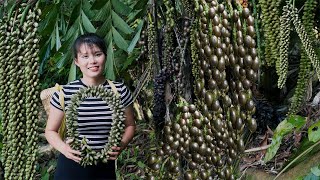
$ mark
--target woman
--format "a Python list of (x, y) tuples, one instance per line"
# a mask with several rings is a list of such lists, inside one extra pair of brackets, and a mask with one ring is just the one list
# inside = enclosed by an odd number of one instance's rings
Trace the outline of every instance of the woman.
[[(58, 92), (55, 92), (51, 100), (51, 107), (45, 131), (45, 135), (48, 142), (57, 150), (62, 153), (59, 156), (55, 175), (55, 179), (59, 180), (100, 179), (116, 179), (115, 168), (115, 161), (120, 153), (132, 139), (134, 135), (135, 127), (132, 104), (132, 95), (123, 83), (113, 82), (120, 96), (122, 105), (125, 107), (125, 128), (121, 143), (121, 147), (112, 147), (113, 152), (109, 152), (110, 157), (107, 164), (100, 162), (96, 165), (92, 165), (84, 167), (79, 164), (81, 160), (79, 151), (74, 150), (70, 146), (73, 140), (69, 138), (65, 143), (59, 136), (58, 131), (64, 116), (64, 112), (60, 103)], [(68, 84), (63, 86), (65, 109), (66, 110), (70, 104), (71, 96), (77, 92), (81, 88), (92, 86), (97, 86), (103, 84), (104, 88), (111, 89), (103, 74), (105, 68), (106, 58), (106, 46), (104, 40), (95, 34), (90, 33), (81, 36), (77, 38), (73, 46), (74, 62), (81, 70), (83, 77)], [(77, 119), (78, 125), (79, 138), (86, 137), (88, 140), (88, 145), (94, 150), (100, 151), (107, 142), (111, 127), (112, 117), (112, 112), (106, 103), (100, 98), (91, 97), (84, 100), (78, 108), (78, 115)]]

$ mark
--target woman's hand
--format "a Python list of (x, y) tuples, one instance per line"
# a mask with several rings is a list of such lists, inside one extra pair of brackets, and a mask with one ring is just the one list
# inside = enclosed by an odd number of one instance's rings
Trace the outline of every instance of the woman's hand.
[(114, 146), (110, 148), (114, 151), (110, 152), (107, 153), (110, 155), (109, 160), (116, 160), (121, 153), (123, 149), (124, 148)]
[(74, 150), (70, 147), (70, 143), (74, 140), (72, 139), (68, 139), (65, 144), (65, 145), (62, 150), (61, 152), (65, 157), (74, 161), (78, 163), (82, 160), (81, 159), (79, 156), (81, 155), (81, 152)]

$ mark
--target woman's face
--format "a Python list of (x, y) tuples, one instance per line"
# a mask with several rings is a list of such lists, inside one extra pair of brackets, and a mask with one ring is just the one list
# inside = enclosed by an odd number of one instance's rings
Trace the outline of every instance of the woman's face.
[(82, 44), (79, 49), (75, 59), (75, 64), (79, 67), (83, 74), (84, 79), (85, 78), (98, 78), (102, 76), (103, 76), (103, 74), (105, 63), (105, 55), (99, 47), (95, 45), (90, 46), (87, 44)]

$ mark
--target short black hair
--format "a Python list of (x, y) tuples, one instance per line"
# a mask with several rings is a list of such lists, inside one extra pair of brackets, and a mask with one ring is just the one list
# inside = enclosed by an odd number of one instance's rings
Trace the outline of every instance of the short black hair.
[(73, 57), (76, 58), (79, 51), (80, 47), (82, 44), (86, 44), (90, 46), (91, 48), (94, 44), (95, 45), (102, 50), (102, 51), (106, 56), (107, 52), (106, 44), (103, 38), (102, 38), (98, 35), (94, 33), (87, 33), (78, 37), (75, 41), (73, 45)]

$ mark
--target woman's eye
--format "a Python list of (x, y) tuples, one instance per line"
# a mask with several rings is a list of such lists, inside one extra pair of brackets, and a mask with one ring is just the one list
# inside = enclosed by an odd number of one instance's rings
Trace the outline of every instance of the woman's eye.
[(83, 55), (82, 58), (88, 58), (88, 56), (87, 55)]
[(97, 56), (98, 57), (99, 57), (103, 54), (99, 53), (95, 55)]

